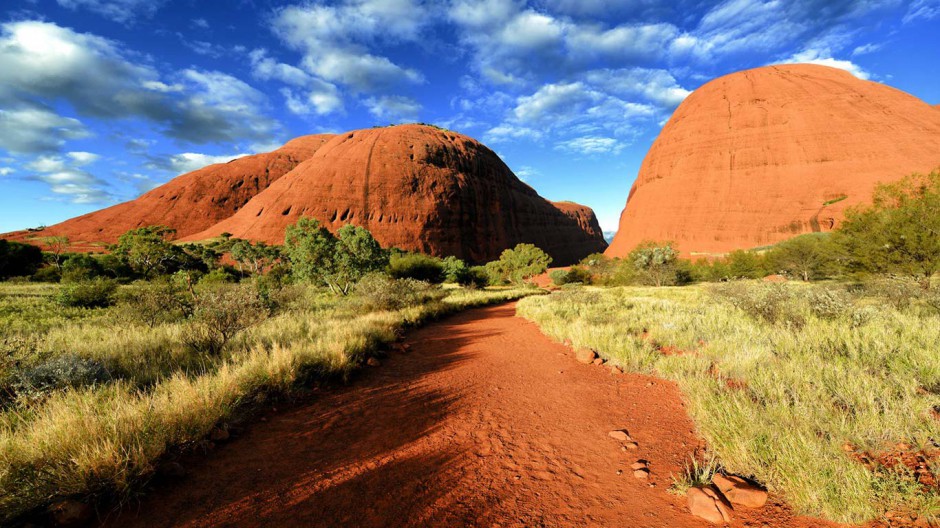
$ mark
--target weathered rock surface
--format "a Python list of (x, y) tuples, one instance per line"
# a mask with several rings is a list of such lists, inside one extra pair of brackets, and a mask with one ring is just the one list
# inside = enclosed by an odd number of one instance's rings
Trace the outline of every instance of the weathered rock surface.
[(883, 84), (861, 80), (844, 71), (823, 66), (802, 64), (770, 66), (739, 72), (712, 81), (693, 92), (676, 110), (647, 154), (621, 217), (619, 230), (606, 254), (622, 257), (644, 240), (673, 241), (685, 255), (713, 254), (768, 245), (805, 232), (830, 230), (838, 225), (848, 207), (869, 202), (875, 183), (894, 181), (914, 172), (927, 172), (940, 166), (940, 112), (920, 99)]
[(520, 181), (495, 153), (474, 139), (449, 131), (422, 125), (405, 125), (354, 131), (337, 136), (289, 174), (259, 194), (233, 216), (204, 231), (187, 237), (191, 240), (210, 238), (227, 231), (240, 238), (282, 244), (285, 228), (303, 216), (316, 218), (334, 232), (347, 222), (368, 228), (381, 244), (436, 255), (454, 255), (474, 263), (496, 259), (501, 251), (520, 243), (533, 243), (553, 256), (555, 265), (569, 264), (607, 247), (600, 228), (591, 209), (566, 202), (554, 204), (540, 197), (532, 188)]
[(74, 245), (86, 248), (116, 242), (119, 236), (132, 229), (153, 225), (163, 225), (176, 229), (178, 237), (184, 237), (203, 230), (234, 214), (256, 195), (310, 157), (333, 136), (328, 134), (298, 137), (273, 152), (243, 157), (223, 164), (214, 164), (180, 176), (134, 200), (74, 218), (34, 233), (17, 233), (11, 238), (24, 240), (28, 237), (68, 236)]
[(731, 514), (729, 508), (723, 502), (720, 496), (712, 488), (708, 487), (703, 488), (697, 487), (688, 488), (687, 495), (687, 503), (691, 514), (701, 518), (713, 524), (723, 524), (731, 521)]
[(719, 474), (715, 474), (712, 479), (714, 485), (728, 501), (734, 506), (742, 506), (750, 508), (761, 508), (766, 504), (768, 495), (766, 490), (755, 484), (745, 479), (735, 476), (726, 476)]
[(591, 364), (598, 357), (595, 351), (587, 348), (581, 348), (575, 351), (575, 356), (578, 361), (587, 364)]

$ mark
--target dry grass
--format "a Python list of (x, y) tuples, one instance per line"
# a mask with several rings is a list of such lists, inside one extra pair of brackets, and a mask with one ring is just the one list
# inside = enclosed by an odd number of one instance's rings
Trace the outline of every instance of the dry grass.
[[(754, 478), (785, 497), (799, 512), (845, 522), (860, 522), (879, 517), (886, 511), (910, 511), (934, 520), (940, 513), (940, 489), (919, 484), (914, 474), (904, 469), (868, 468), (844, 451), (847, 444), (858, 452), (890, 452), (903, 442), (907, 450), (936, 452), (940, 426), (932, 410), (940, 404), (940, 314), (916, 305), (902, 311), (869, 298), (853, 298), (844, 310), (832, 310), (821, 287), (791, 285), (775, 324), (711, 295), (706, 287), (585, 289), (521, 301), (518, 311), (554, 338), (596, 349), (602, 356), (628, 370), (655, 374), (677, 382), (688, 403), (688, 411), (725, 470)], [(665, 355), (660, 347), (674, 347), (687, 353)], [(754, 283), (746, 288), (765, 288)]]
[[(460, 309), (514, 299), (533, 292), (529, 290), (471, 291), (453, 288), (443, 300), (395, 311), (357, 313), (351, 304), (310, 292), (300, 298), (292, 308), (240, 334), (221, 357), (204, 357), (187, 348), (181, 338), (182, 324), (163, 324), (153, 329), (124, 320), (117, 309), (68, 312), (65, 317), (46, 316), (48, 299), (55, 289), (3, 285), (0, 301), (0, 330), (5, 338), (25, 339), (41, 358), (66, 353), (98, 360), (119, 374), (114, 382), (82, 388), (57, 391), (34, 403), (19, 403), (0, 413), (0, 524), (62, 496), (90, 496), (127, 497), (151, 476), (156, 464), (167, 451), (199, 442), (217, 425), (253, 403), (277, 394), (284, 394), (313, 381), (346, 376), (379, 347), (395, 340), (402, 329)], [(36, 297), (22, 297), (20, 293), (35, 293)]]

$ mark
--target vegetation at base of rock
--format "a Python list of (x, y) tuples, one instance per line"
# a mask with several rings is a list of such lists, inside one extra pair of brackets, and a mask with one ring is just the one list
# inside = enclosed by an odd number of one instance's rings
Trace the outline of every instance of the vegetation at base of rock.
[(514, 248), (504, 250), (498, 260), (486, 264), (486, 270), (490, 278), (491, 284), (504, 284), (509, 283), (520, 285), (529, 279), (546, 271), (553, 260), (548, 254), (532, 244), (518, 244)]
[[(398, 337), (402, 328), (467, 307), (514, 299), (537, 292), (532, 289), (483, 289), (490, 277), (456, 258), (441, 259), (383, 249), (366, 229), (346, 224), (333, 234), (309, 218), (289, 227), (284, 248), (225, 237), (200, 245), (170, 243), (171, 230), (156, 225), (127, 232), (109, 255), (67, 254), (64, 249), (44, 261), (38, 248), (5, 245), (8, 269), (17, 269), (20, 251), (33, 254), (34, 273), (45, 269), (42, 279), (62, 284), (0, 283), (0, 524), (61, 498), (78, 497), (104, 501), (128, 497), (152, 476), (160, 459), (171, 451), (186, 450), (205, 438), (213, 428), (269, 398), (289, 394), (330, 378), (343, 378)], [(431, 263), (434, 276), (414, 272)], [(227, 253), (237, 266), (222, 265), (221, 256)], [(396, 272), (416, 277), (394, 278)]]
[(940, 423), (934, 414), (940, 406), (940, 357), (935, 352), (940, 339), (940, 311), (923, 298), (916, 298), (900, 310), (868, 289), (851, 285), (773, 284), (744, 280), (715, 288), (704, 285), (679, 288), (578, 288), (520, 302), (518, 313), (538, 324), (552, 338), (597, 351), (606, 361), (630, 371), (650, 373), (675, 381), (683, 392), (691, 416), (724, 470), (756, 479), (803, 513), (843, 522), (863, 522), (891, 511), (908, 511), (935, 521), (940, 511), (940, 489), (924, 483), (922, 474), (902, 465), (867, 467), (845, 450), (848, 445), (857, 453), (913, 454), (928, 453), (928, 471), (936, 475), (940, 453), (934, 441), (940, 437)]

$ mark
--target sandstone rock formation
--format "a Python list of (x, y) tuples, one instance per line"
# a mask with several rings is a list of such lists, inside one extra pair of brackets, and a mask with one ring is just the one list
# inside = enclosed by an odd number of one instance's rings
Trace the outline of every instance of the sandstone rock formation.
[(914, 172), (927, 172), (940, 166), (940, 111), (915, 97), (880, 83), (861, 80), (842, 70), (816, 65), (801, 64), (770, 66), (736, 73), (711, 81), (692, 93), (677, 109), (648, 152), (621, 216), (620, 228), (607, 253), (612, 256), (624, 256), (642, 241), (673, 241), (684, 255), (720, 254), (733, 250), (769, 245), (801, 233), (830, 230), (837, 226), (848, 207), (869, 202), (875, 183), (894, 181)]
[(436, 255), (454, 255), (472, 262), (483, 262), (497, 258), (502, 250), (523, 242), (535, 244), (553, 256), (555, 265), (570, 264), (589, 254), (607, 248), (597, 220), (589, 208), (566, 202), (552, 204), (518, 179), (496, 154), (474, 139), (449, 131), (422, 125), (405, 125), (354, 131), (336, 136), (306, 161), (251, 200), (234, 215), (201, 232), (188, 236), (188, 240), (207, 239), (228, 231), (236, 237), (278, 244), (283, 243), (285, 228), (303, 216), (315, 218), (334, 231), (348, 222), (368, 228), (381, 244)]
[(40, 232), (12, 234), (11, 238), (23, 240), (34, 237), (68, 236), (74, 246), (80, 249), (89, 249), (93, 246), (116, 242), (120, 235), (132, 229), (153, 225), (163, 225), (176, 229), (178, 237), (186, 236), (205, 229), (234, 214), (252, 198), (315, 153), (333, 135), (324, 134), (299, 137), (272, 152), (244, 157), (222, 164), (216, 164), (182, 175), (134, 200), (81, 216), (47, 228)]

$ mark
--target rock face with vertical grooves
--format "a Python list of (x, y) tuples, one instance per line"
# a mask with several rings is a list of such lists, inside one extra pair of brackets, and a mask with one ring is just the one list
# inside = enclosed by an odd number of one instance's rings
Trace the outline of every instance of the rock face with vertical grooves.
[(819, 65), (776, 65), (739, 72), (712, 81), (692, 93), (676, 110), (646, 156), (622, 214), (618, 233), (606, 253), (623, 257), (642, 241), (673, 241), (685, 255), (714, 254), (772, 244), (801, 233), (831, 230), (839, 224), (847, 207), (869, 202), (876, 183), (895, 181), (914, 172), (928, 172), (940, 166), (940, 111), (915, 97), (883, 84), (861, 80), (844, 71)]
[(96, 245), (116, 242), (120, 235), (135, 228), (154, 225), (164, 225), (177, 230), (177, 235), (183, 237), (203, 230), (234, 214), (256, 195), (310, 157), (333, 136), (326, 134), (298, 137), (273, 152), (239, 158), (223, 164), (214, 164), (180, 176), (134, 200), (71, 219), (36, 233), (16, 233), (8, 238), (26, 240), (28, 236), (45, 237), (61, 235), (68, 236), (77, 249), (90, 249)]
[(297, 168), (251, 200), (235, 214), (204, 231), (188, 236), (188, 240), (208, 239), (227, 231), (236, 237), (282, 244), (286, 227), (304, 216), (315, 218), (334, 231), (346, 223), (367, 227), (381, 244), (440, 256), (454, 255), (475, 263), (496, 259), (502, 250), (524, 242), (536, 244), (554, 257), (556, 264), (570, 264), (589, 254), (607, 248), (600, 228), (591, 209), (571, 203), (552, 204), (516, 177), (495, 153), (475, 140), (461, 134), (424, 125), (405, 125), (359, 130), (336, 136)]

